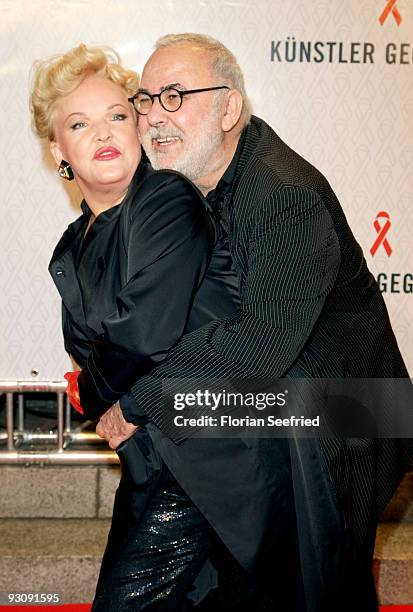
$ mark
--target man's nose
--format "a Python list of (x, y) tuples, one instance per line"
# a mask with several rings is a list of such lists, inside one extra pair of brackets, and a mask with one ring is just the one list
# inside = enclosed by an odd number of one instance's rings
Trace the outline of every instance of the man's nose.
[(150, 109), (146, 116), (146, 118), (150, 126), (156, 126), (164, 124), (168, 121), (168, 111), (165, 110), (160, 103), (159, 98), (154, 98)]

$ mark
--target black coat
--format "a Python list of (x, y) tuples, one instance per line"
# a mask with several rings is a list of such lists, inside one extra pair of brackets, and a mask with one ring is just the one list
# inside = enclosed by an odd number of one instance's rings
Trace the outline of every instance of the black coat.
[(68, 227), (55, 249), (50, 264), (50, 272), (62, 298), (64, 342), (66, 350), (82, 368), (79, 381), (81, 403), (88, 418), (97, 418), (119, 398), (124, 406), (131, 402), (127, 394), (132, 383), (165, 357), (168, 351), (184, 333), (197, 328), (218, 315), (227, 316), (233, 313), (238, 302), (238, 284), (228, 251), (223, 250), (223, 245), (199, 192), (186, 178), (172, 171), (154, 172), (149, 166), (141, 165), (136, 172), (124, 201), (99, 215), (83, 240), (90, 214), (87, 204), (82, 202), (83, 215)]
[[(286, 146), (266, 123), (254, 116), (247, 128), (232, 187), (232, 197), (227, 199), (221, 214), (228, 229), (231, 254), (240, 280), (241, 303), (235, 317), (214, 321), (183, 337), (151, 374), (143, 377), (132, 388), (137, 404), (150, 418), (153, 436), (164, 460), (238, 559), (251, 571), (257, 568), (269, 541), (277, 541), (277, 530), (273, 528), (280, 516), (278, 538), (283, 530), (284, 493), (288, 497), (288, 474), (276, 468), (284, 451), (281, 444), (266, 440), (248, 445), (239, 440), (188, 440), (177, 430), (161, 434), (165, 425), (160, 381), (166, 378), (306, 377), (339, 378), (407, 377), (406, 371), (378, 285), (368, 269), (361, 250), (348, 225), (339, 202), (325, 178), (317, 170)], [(332, 438), (315, 441), (290, 441), (291, 468), (307, 610), (337, 609), (346, 598), (349, 579), (360, 592), (360, 610), (376, 609), (371, 593), (371, 562), (376, 522), (413, 457), (413, 441), (384, 439), (344, 440)], [(133, 409), (124, 412), (127, 419), (134, 421)]]

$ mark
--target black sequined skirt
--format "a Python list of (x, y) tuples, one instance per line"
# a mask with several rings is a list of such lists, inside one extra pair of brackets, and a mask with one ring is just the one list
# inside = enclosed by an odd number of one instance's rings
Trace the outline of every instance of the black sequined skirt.
[[(133, 443), (128, 445), (125, 453), (121, 453), (122, 477), (116, 494), (112, 524), (102, 565), (92, 612), (124, 612), (128, 611), (183, 612), (190, 610), (197, 612), (242, 612), (250, 609), (256, 612), (268, 612), (277, 610), (270, 595), (257, 586), (255, 582), (238, 563), (153, 449), (149, 436), (142, 430)], [(131, 471), (130, 467), (135, 459), (137, 468)]]
[(184, 493), (168, 470), (164, 469), (141, 520), (128, 534), (126, 543), (121, 547), (116, 561), (100, 582), (97, 594), (92, 608), (93, 612), (116, 612), (144, 610), (157, 610), (174, 611), (183, 610), (187, 595), (208, 554), (209, 526), (201, 514)]

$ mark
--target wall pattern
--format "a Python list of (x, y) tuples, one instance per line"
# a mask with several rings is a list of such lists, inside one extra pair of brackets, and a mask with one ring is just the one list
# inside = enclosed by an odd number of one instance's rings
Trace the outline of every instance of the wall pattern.
[(78, 215), (80, 195), (60, 182), (47, 153), (31, 131), (28, 101), (30, 71), (33, 60), (68, 50), (82, 41), (89, 44), (109, 44), (119, 52), (125, 64), (141, 71), (157, 37), (168, 32), (197, 31), (215, 35), (234, 51), (243, 67), (255, 113), (267, 120), (284, 140), (325, 173), (339, 197), (374, 275), (378, 276), (402, 352), (413, 375), (413, 3), (408, 0), (295, 0), (288, 3), (278, 0), (159, 0), (155, 3), (138, 3), (127, 0), (33, 0), (29, 3), (0, 0), (0, 130), (3, 154), (0, 169), (1, 208), (0, 241), (0, 378), (28, 377), (32, 368), (38, 368), (41, 379), (61, 378), (68, 365), (62, 346), (59, 300), (46, 269), (52, 250), (67, 224)]

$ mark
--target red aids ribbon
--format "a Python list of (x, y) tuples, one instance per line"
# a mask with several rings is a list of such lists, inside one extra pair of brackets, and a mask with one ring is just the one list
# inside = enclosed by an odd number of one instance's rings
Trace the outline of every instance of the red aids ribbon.
[(397, 0), (388, 0), (386, 5), (379, 19), (380, 23), (382, 26), (391, 12), (393, 15), (396, 22), (399, 27), (403, 19), (402, 18), (397, 8), (396, 4)]
[(78, 378), (81, 371), (75, 371), (71, 372), (67, 372), (63, 377), (68, 381), (68, 385), (66, 391), (70, 403), (77, 412), (83, 415), (84, 413), (83, 409), (80, 404), (80, 399), (78, 385)]
[[(388, 213), (384, 211), (380, 211), (377, 215), (375, 220), (373, 224), (376, 231), (378, 235), (375, 241), (370, 250), (371, 255), (374, 256), (380, 245), (382, 244), (389, 258), (392, 253), (392, 249), (386, 237), (386, 235), (389, 230), (391, 226), (390, 217)], [(387, 219), (383, 225), (380, 224), (379, 219)]]

